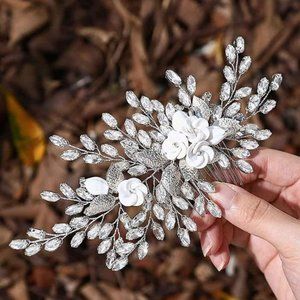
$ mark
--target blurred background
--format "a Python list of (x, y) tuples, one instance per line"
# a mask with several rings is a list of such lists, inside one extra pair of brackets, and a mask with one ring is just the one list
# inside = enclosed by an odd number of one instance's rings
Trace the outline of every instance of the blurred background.
[(198, 94), (210, 90), (216, 99), (223, 78), (224, 46), (241, 34), (247, 42), (246, 53), (254, 58), (251, 70), (243, 79), (243, 83), (253, 87), (264, 74), (270, 76), (276, 72), (285, 74), (283, 84), (275, 97), (280, 100), (277, 109), (268, 115), (257, 117), (254, 122), (273, 131), (273, 135), (264, 145), (299, 155), (300, 145), (300, 97), (299, 64), (300, 42), (300, 2), (296, 0), (219, 0), (130, 0), (61, 0), (0, 0), (0, 129), (0, 299), (7, 299), (167, 299), (171, 300), (202, 299), (275, 299), (249, 254), (242, 250), (233, 249), (231, 261), (227, 270), (219, 273), (202, 254), (196, 234), (192, 247), (186, 249), (179, 246), (177, 239), (170, 235), (165, 242), (152, 243), (150, 255), (143, 261), (132, 259), (129, 267), (116, 274), (108, 270), (96, 250), (97, 243), (89, 241), (76, 250), (64, 245), (56, 254), (43, 253), (30, 258), (6, 246), (13, 237), (24, 236), (28, 227), (33, 226), (49, 230), (55, 222), (64, 221), (63, 204), (49, 205), (40, 199), (39, 192), (47, 189), (55, 191), (61, 181), (76, 186), (78, 177), (104, 173), (100, 166), (88, 166), (79, 161), (68, 163), (61, 160), (56, 149), (47, 143), (48, 136), (54, 133), (64, 136), (76, 143), (84, 131), (102, 143), (101, 134), (105, 128), (99, 117), (103, 111), (113, 113), (121, 121), (132, 112), (125, 103), (124, 94), (127, 89), (167, 102), (174, 94), (163, 77), (166, 68), (172, 68), (182, 75), (194, 74), (198, 81)]

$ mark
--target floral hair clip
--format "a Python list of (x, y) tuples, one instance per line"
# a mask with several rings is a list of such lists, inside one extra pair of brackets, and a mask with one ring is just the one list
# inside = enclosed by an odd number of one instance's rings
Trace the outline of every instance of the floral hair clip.
[[(265, 77), (260, 80), (254, 93), (250, 87), (237, 87), (239, 79), (250, 67), (252, 59), (248, 56), (240, 57), (244, 50), (244, 38), (238, 37), (233, 44), (228, 45), (225, 52), (228, 63), (223, 71), (226, 82), (222, 85), (217, 105), (211, 102), (212, 95), (208, 91), (199, 97), (195, 95), (196, 89), (196, 79), (189, 75), (185, 85), (178, 74), (170, 70), (166, 70), (166, 77), (178, 90), (178, 104), (169, 103), (165, 106), (157, 100), (151, 100), (143, 95), (140, 99), (131, 91), (126, 91), (126, 99), (129, 105), (139, 110), (126, 120), (123, 126), (119, 126), (117, 121), (110, 113), (103, 113), (102, 119), (111, 128), (104, 132), (105, 139), (120, 142), (120, 150), (109, 144), (98, 145), (85, 134), (80, 136), (83, 149), (72, 145), (64, 138), (56, 135), (50, 136), (50, 142), (64, 150), (60, 157), (70, 162), (82, 157), (84, 162), (90, 164), (110, 163), (105, 177), (80, 178), (79, 187), (74, 190), (66, 183), (59, 185), (60, 193), (45, 191), (40, 194), (43, 199), (50, 202), (65, 200), (71, 203), (65, 210), (66, 215), (72, 216), (69, 223), (61, 223), (53, 225), (53, 233), (47, 233), (42, 229), (30, 228), (26, 234), (32, 239), (18, 239), (11, 242), (10, 247), (14, 249), (25, 249), (25, 254), (31, 256), (43, 249), (50, 252), (59, 248), (67, 237), (72, 236), (70, 243), (71, 247), (76, 248), (86, 239), (99, 239), (98, 254), (106, 254), (106, 266), (116, 272), (128, 265), (128, 256), (136, 250), (139, 259), (143, 259), (148, 253), (147, 233), (151, 231), (157, 240), (164, 240), (166, 230), (175, 230), (182, 246), (188, 247), (190, 243), (190, 233), (198, 228), (187, 212), (191, 208), (201, 216), (208, 213), (220, 219), (222, 210), (207, 197), (214, 189), (213, 180), (243, 184), (240, 172), (253, 173), (252, 165), (244, 159), (250, 157), (250, 151), (258, 147), (258, 141), (264, 140), (270, 137), (271, 133), (269, 129), (259, 129), (257, 125), (248, 122), (249, 118), (258, 113), (268, 114), (276, 105), (276, 101), (268, 98), (269, 93), (278, 89), (282, 80), (281, 74), (275, 74), (270, 81)], [(135, 214), (131, 216), (127, 207), (136, 207)]]

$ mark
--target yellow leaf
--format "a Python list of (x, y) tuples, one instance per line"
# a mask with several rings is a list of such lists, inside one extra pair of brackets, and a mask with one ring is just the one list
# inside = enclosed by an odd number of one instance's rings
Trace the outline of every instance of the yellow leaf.
[(45, 153), (46, 147), (45, 138), (43, 130), (36, 120), (21, 106), (13, 94), (6, 91), (4, 93), (6, 101), (9, 120), (10, 125), (12, 134), (12, 138), (20, 159), (24, 165), (32, 166), (40, 162), (43, 157)]

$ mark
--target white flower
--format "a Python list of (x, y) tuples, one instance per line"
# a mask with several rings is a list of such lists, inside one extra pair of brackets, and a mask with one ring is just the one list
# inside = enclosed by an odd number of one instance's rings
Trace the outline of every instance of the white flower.
[(208, 121), (203, 118), (199, 118), (195, 116), (189, 116), (185, 113), (181, 111), (174, 112), (172, 119), (172, 127), (177, 131), (184, 134), (188, 138), (190, 142), (201, 141), (207, 141), (210, 145), (215, 145), (222, 141), (225, 137), (225, 130), (218, 126), (209, 126)]
[(188, 145), (188, 141), (187, 137), (183, 134), (179, 132), (173, 130), (168, 133), (168, 135), (167, 139), (163, 142), (162, 147), (162, 154), (166, 156), (167, 159), (172, 160), (177, 159), (175, 158), (180, 159), (186, 156)]
[(140, 179), (136, 178), (130, 178), (130, 179), (122, 181), (118, 186), (119, 199), (121, 203), (125, 206), (140, 206), (144, 201), (145, 196), (146, 196), (148, 191), (146, 185), (143, 184)]
[(89, 178), (84, 181), (84, 185), (86, 189), (90, 194), (95, 195), (103, 195), (108, 194), (109, 187), (107, 181), (100, 177), (92, 177), (90, 178)]
[(194, 168), (201, 169), (207, 166), (207, 164), (211, 163), (213, 160), (215, 155), (214, 152), (213, 148), (209, 146), (208, 142), (204, 141), (198, 141), (193, 143), (189, 146), (186, 158), (186, 161), (187, 165)]

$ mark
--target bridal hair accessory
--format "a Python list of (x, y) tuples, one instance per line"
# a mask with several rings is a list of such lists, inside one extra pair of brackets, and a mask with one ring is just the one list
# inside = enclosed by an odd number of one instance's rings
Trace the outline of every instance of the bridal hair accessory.
[(240, 57), (244, 50), (244, 38), (238, 37), (234, 42), (226, 47), (225, 53), (228, 64), (224, 67), (223, 71), (226, 82), (222, 85), (217, 104), (211, 102), (212, 95), (208, 91), (199, 97), (195, 95), (196, 89), (196, 79), (191, 75), (187, 77), (186, 83), (172, 70), (166, 70), (166, 77), (178, 90), (178, 104), (169, 103), (165, 106), (157, 100), (151, 100), (143, 95), (140, 99), (131, 91), (126, 91), (126, 99), (129, 105), (139, 110), (126, 120), (123, 126), (119, 126), (117, 121), (110, 113), (103, 113), (102, 118), (109, 128), (103, 133), (106, 140), (119, 141), (122, 151), (109, 144), (98, 145), (86, 134), (79, 136), (83, 149), (72, 145), (64, 138), (56, 135), (50, 136), (50, 141), (56, 146), (64, 149), (61, 158), (70, 162), (80, 158), (89, 164), (99, 164), (105, 162), (110, 164), (105, 177), (80, 178), (79, 187), (74, 190), (66, 183), (62, 183), (59, 188), (60, 192), (45, 191), (41, 193), (41, 198), (49, 202), (66, 201), (70, 202), (65, 211), (66, 215), (71, 216), (69, 223), (58, 223), (53, 226), (53, 233), (48, 233), (41, 229), (30, 228), (27, 233), (30, 239), (18, 239), (11, 242), (10, 247), (14, 249), (24, 249), (26, 255), (32, 256), (43, 249), (50, 252), (59, 248), (67, 237), (71, 236), (70, 246), (76, 248), (86, 239), (100, 239), (97, 250), (99, 254), (106, 254), (106, 266), (116, 272), (128, 265), (128, 256), (136, 250), (139, 260), (147, 255), (149, 247), (147, 240), (148, 232), (152, 232), (156, 240), (164, 240), (166, 230), (175, 230), (182, 246), (186, 247), (190, 245), (190, 233), (197, 230), (196, 224), (189, 216), (188, 210), (192, 209), (202, 216), (208, 213), (217, 218), (221, 218), (221, 210), (207, 195), (215, 191), (213, 181), (231, 182), (241, 186), (242, 178), (240, 172), (249, 173), (253, 172), (252, 166), (246, 159), (250, 156), (250, 152), (258, 147), (258, 141), (268, 139), (272, 133), (267, 129), (259, 129), (257, 125), (248, 122), (250, 118), (258, 113), (267, 114), (276, 106), (276, 101), (268, 98), (269, 92), (278, 90), (283, 77), (276, 73), (270, 81), (265, 77), (260, 80), (255, 91), (248, 87), (238, 87), (238, 81), (251, 65), (250, 56)]

